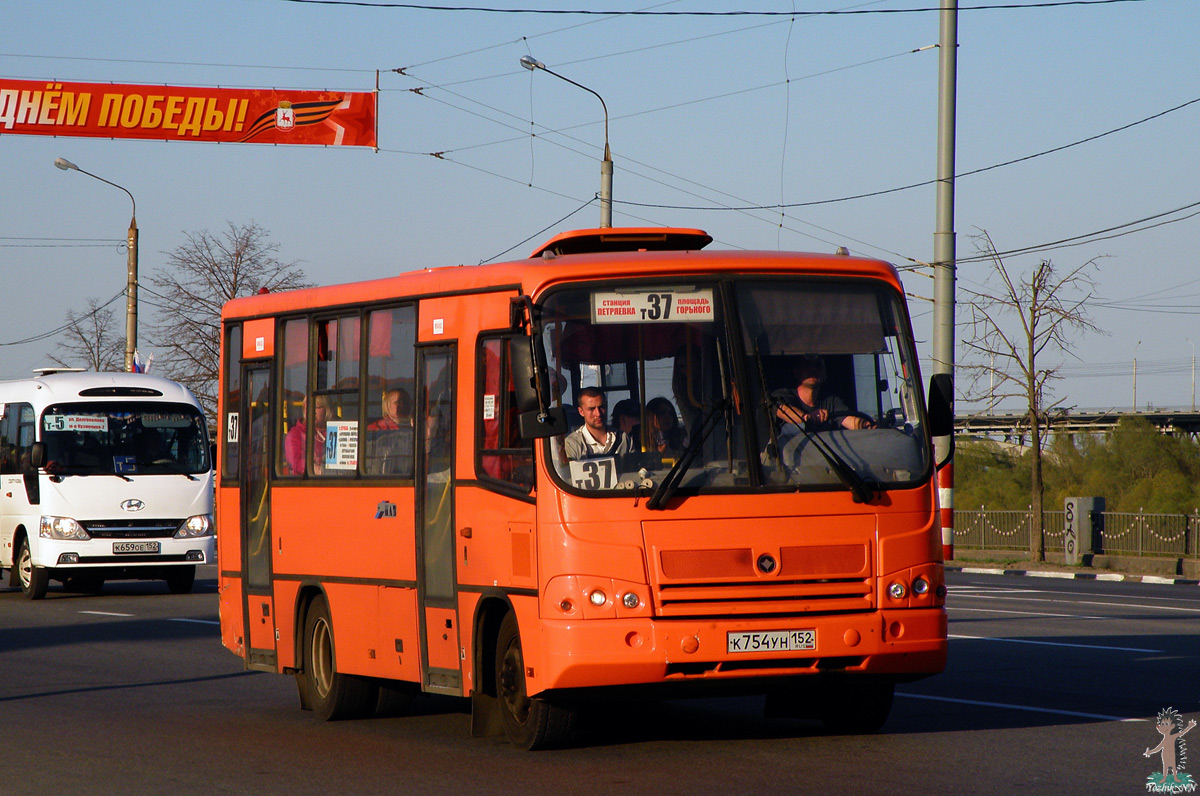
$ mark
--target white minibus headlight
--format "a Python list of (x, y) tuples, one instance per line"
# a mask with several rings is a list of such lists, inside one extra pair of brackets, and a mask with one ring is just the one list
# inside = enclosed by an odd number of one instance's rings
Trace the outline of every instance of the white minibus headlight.
[(182, 523), (175, 534), (175, 538), (194, 538), (212, 535), (213, 522), (210, 515), (206, 514), (190, 516)]
[(69, 517), (44, 516), (40, 517), (39, 537), (58, 540), (90, 540), (90, 536), (84, 528), (75, 520)]

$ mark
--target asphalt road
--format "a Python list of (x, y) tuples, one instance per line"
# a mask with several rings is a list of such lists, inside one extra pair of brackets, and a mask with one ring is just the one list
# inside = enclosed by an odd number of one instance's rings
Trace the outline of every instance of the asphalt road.
[[(162, 583), (111, 583), (98, 596), (67, 595), (53, 586), (46, 600), (31, 604), (17, 591), (0, 591), (0, 794), (59, 793), (78, 795), (128, 793), (217, 794), (547, 794), (568, 793), (739, 794), (1145, 793), (1148, 775), (1160, 770), (1161, 758), (1142, 754), (1160, 741), (1154, 716), (1170, 706), (1189, 718), (1200, 717), (1200, 588), (950, 573), (950, 665), (942, 676), (900, 686), (891, 717), (878, 735), (828, 735), (814, 722), (763, 719), (761, 698), (720, 698), (607, 706), (576, 749), (521, 753), (499, 740), (470, 738), (466, 702), (425, 696), (406, 717), (323, 724), (299, 709), (291, 678), (244, 671), (239, 660), (219, 646), (214, 571), (202, 567), (194, 595), (171, 596)], [(1200, 753), (1181, 767), (1200, 777)]]

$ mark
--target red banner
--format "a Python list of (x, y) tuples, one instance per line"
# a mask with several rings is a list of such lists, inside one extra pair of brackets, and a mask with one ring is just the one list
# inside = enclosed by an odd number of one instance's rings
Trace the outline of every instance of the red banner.
[(0, 79), (0, 134), (13, 134), (137, 139), (340, 146), (376, 146), (376, 95), (372, 92), (297, 91), (287, 90), (198, 88), (82, 83), (67, 83)]

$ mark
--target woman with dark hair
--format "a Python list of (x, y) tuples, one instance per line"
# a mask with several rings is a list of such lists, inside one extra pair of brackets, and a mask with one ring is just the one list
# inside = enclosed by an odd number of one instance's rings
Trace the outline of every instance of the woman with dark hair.
[(666, 457), (678, 457), (686, 447), (687, 435), (679, 421), (675, 408), (669, 400), (662, 396), (651, 399), (646, 406), (649, 426), (651, 431), (650, 440), (651, 450), (656, 450)]

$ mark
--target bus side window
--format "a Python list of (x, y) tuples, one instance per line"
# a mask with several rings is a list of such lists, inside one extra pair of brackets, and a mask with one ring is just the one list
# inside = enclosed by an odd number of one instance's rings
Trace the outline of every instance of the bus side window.
[(238, 325), (228, 326), (225, 349), (226, 353), (224, 391), (225, 389), (223, 422), (217, 433), (223, 436), (223, 458), (221, 472), (224, 477), (235, 478), (239, 475), (240, 450), (239, 431), (237, 424), (241, 410), (241, 371), (242, 327)]
[(297, 456), (294, 450), (288, 455), (289, 446), (287, 442), (290, 433), (295, 440), (304, 433), (305, 422), (303, 417), (307, 392), (309, 335), (307, 318), (287, 320), (282, 326), (283, 345), (280, 380), (281, 384), (276, 416), (279, 424), (276, 430), (276, 471), (281, 475), (304, 475), (304, 451)]
[(36, 472), (31, 463), (31, 451), (35, 438), (35, 416), (32, 405), (28, 403), (12, 403), (4, 407), (3, 418), (0, 423), (0, 473), (24, 473), (31, 474)]
[(18, 473), (18, 459), (16, 429), (17, 425), (17, 413), (15, 405), (4, 406), (0, 404), (0, 473)]
[(513, 388), (510, 351), (512, 345), (524, 342), (523, 337), (497, 337), (481, 340), (479, 352), (480, 365), (476, 400), (477, 412), (477, 473), (484, 480), (500, 481), (520, 487), (527, 492), (534, 484), (533, 450), (531, 442), (522, 439), (518, 433), (517, 410)]
[(316, 323), (316, 379), (314, 398), (315, 413), (311, 414), (312, 456), (310, 474), (324, 476), (353, 476), (358, 469), (360, 388), (361, 318), (356, 314), (321, 320)]
[(365, 417), (362, 470), (365, 475), (383, 476), (407, 480), (413, 477), (415, 435), (419, 429), (414, 421), (415, 401), (415, 366), (416, 314), (412, 304), (368, 312), (366, 322)]

